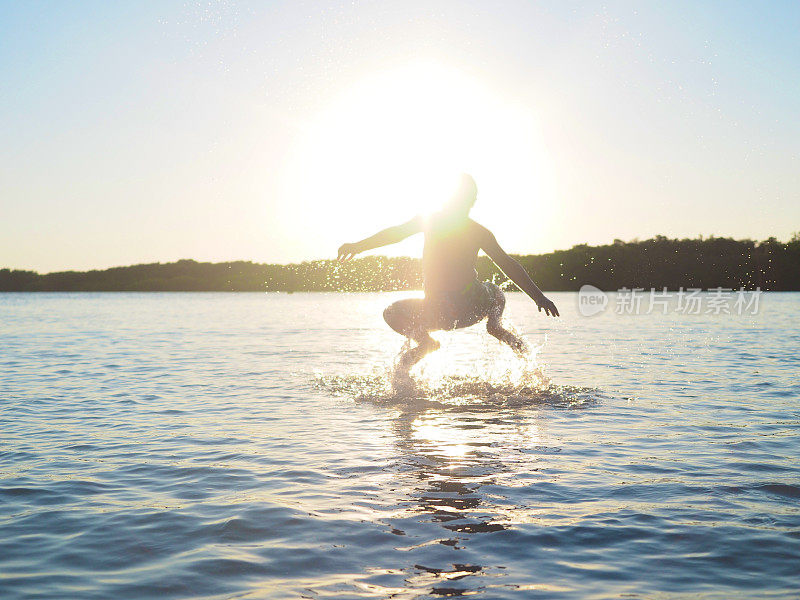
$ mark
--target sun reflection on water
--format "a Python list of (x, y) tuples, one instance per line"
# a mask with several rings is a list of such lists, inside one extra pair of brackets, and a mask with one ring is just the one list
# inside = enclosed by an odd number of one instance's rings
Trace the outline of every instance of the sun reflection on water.
[(390, 368), (367, 375), (317, 375), (317, 385), (327, 392), (387, 409), (387, 416), (396, 460), (391, 480), (393, 493), (400, 494), (401, 512), (375, 517), (399, 537), (395, 549), (408, 557), (401, 569), (406, 587), (372, 591), (376, 596), (417, 597), (422, 590), (434, 595), (461, 596), (504, 587), (506, 574), (501, 565), (474, 564), (471, 550), (484, 534), (498, 533), (538, 518), (542, 508), (533, 501), (527, 506), (497, 490), (535, 486), (542, 480), (541, 468), (548, 455), (561, 450), (547, 432), (547, 410), (586, 408), (597, 401), (597, 390), (554, 385), (537, 359), (539, 348), (533, 348), (529, 356), (523, 359), (497, 345), (467, 358), (458, 346), (458, 336), (442, 336), (443, 349), (427, 357), (414, 372), (415, 388), (401, 392), (392, 390)]

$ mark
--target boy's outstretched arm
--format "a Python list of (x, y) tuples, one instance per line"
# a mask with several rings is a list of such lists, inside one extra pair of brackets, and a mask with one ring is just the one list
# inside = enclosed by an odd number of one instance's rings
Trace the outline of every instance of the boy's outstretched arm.
[(501, 270), (508, 277), (523, 291), (537, 303), (540, 313), (543, 309), (548, 316), (560, 316), (557, 308), (553, 302), (547, 298), (530, 277), (523, 267), (503, 250), (497, 242), (495, 236), (486, 228), (480, 226), (480, 240), (481, 248)]
[(418, 215), (405, 223), (392, 227), (387, 228), (363, 240), (353, 243), (346, 243), (341, 246), (338, 251), (338, 260), (343, 261), (351, 259), (358, 253), (383, 246), (397, 243), (422, 230), (422, 220)]

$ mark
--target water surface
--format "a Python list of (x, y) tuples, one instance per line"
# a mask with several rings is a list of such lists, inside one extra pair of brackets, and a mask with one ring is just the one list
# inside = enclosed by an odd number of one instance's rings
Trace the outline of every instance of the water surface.
[(383, 305), (405, 294), (109, 294), (0, 294), (0, 598), (430, 598), (468, 595), (480, 598), (796, 598), (800, 593), (800, 358), (800, 294), (765, 294), (759, 315), (667, 314), (578, 316), (575, 294), (552, 294), (564, 318), (548, 320), (522, 294), (509, 295), (510, 319), (538, 352), (526, 365), (478, 327), (439, 335), (443, 348), (422, 363), (415, 394), (393, 396), (387, 373), (402, 343), (380, 320)]

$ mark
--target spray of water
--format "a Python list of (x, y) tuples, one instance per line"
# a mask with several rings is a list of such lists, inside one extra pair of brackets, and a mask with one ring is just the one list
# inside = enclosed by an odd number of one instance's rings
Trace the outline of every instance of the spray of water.
[(579, 407), (597, 400), (597, 390), (557, 385), (546, 375), (544, 367), (537, 358), (544, 345), (529, 347), (526, 354), (515, 354), (506, 346), (499, 347), (497, 341), (492, 338), (486, 341), (483, 353), (469, 360), (454, 361), (447, 344), (421, 361), (411, 372), (412, 378), (398, 380), (396, 366), (398, 358), (409, 346), (408, 342), (394, 360), (394, 364), (377, 369), (370, 375), (343, 375), (317, 374), (315, 384), (317, 388), (339, 396), (385, 405), (397, 405), (406, 404), (448, 406), (452, 407), (550, 405)]

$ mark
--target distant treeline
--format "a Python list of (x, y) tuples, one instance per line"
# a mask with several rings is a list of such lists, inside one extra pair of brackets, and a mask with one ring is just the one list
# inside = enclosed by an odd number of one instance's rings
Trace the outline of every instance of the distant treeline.
[[(796, 235), (789, 242), (783, 243), (773, 238), (760, 242), (713, 237), (705, 239), (671, 239), (661, 236), (646, 240), (626, 242), (615, 240), (613, 244), (599, 246), (577, 245), (570, 249), (539, 255), (515, 256), (543, 290), (573, 291), (588, 283), (604, 290), (626, 288), (714, 288), (718, 287), (772, 290), (800, 290), (800, 236)], [(156, 263), (81, 272), (70, 271), (41, 274), (32, 271), (0, 269), (0, 291), (378, 291), (420, 289), (422, 285), (420, 260), (406, 257), (370, 256), (342, 264), (330, 259), (286, 265), (262, 264), (249, 262), (203, 263), (183, 259), (174, 263)], [(485, 256), (478, 260), (479, 277), (501, 283), (506, 279)]]

